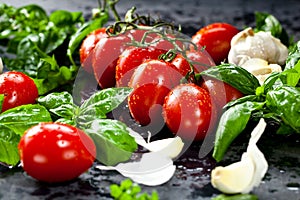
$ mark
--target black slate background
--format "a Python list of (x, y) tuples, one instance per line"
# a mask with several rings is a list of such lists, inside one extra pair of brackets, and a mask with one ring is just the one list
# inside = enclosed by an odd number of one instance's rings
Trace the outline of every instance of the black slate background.
[[(118, 11), (123, 14), (133, 6), (137, 6), (137, 12), (141, 14), (148, 13), (171, 21), (182, 26), (183, 33), (191, 36), (201, 27), (210, 23), (219, 21), (231, 23), (241, 29), (245, 26), (254, 25), (254, 11), (263, 11), (274, 14), (290, 34), (294, 35), (295, 40), (300, 40), (300, 4), (298, 0), (273, 1), (269, 0), (250, 0), (246, 1), (232, 0), (221, 1), (217, 0), (178, 0), (174, 1), (160, 0), (121, 0), (117, 6)], [(109, 184), (118, 183), (125, 178), (115, 172), (99, 171), (93, 167), (86, 173), (82, 175), (77, 179), (68, 183), (51, 185), (38, 182), (29, 177), (20, 169), (9, 169), (0, 166), (0, 199), (8, 200), (73, 199), (79, 200), (102, 199), (111, 199), (109, 195)], [(260, 149), (264, 152), (270, 166), (268, 171), (261, 185), (252, 191), (262, 200), (300, 200), (300, 136), (274, 136), (272, 126), (266, 132), (258, 144)], [(166, 184), (156, 187), (143, 187), (143, 191), (150, 192), (154, 189), (158, 191), (161, 199), (184, 200), (208, 200), (220, 193), (210, 185), (210, 170), (217, 164), (208, 156), (202, 159), (198, 158), (199, 144), (194, 144), (181, 158), (176, 161), (177, 169), (173, 178)], [(72, 11), (82, 11), (88, 18), (91, 9), (97, 6), (97, 0), (1, 0), (5, 3), (18, 6), (34, 3), (41, 5), (49, 12), (58, 9), (66, 9)], [(228, 164), (239, 159), (246, 146), (249, 131), (251, 131), (252, 125), (235, 143), (231, 148), (225, 159), (221, 164)]]

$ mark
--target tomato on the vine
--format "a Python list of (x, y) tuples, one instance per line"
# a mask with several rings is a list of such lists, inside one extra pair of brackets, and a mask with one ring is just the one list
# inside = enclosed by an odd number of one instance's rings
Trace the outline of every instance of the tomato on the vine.
[(132, 40), (127, 36), (122, 34), (122, 35), (113, 36), (105, 38), (102, 38), (97, 44), (94, 50), (94, 52), (92, 64), (95, 77), (99, 85), (102, 89), (105, 88), (114, 87), (116, 83), (115, 74), (116, 67), (119, 56), (128, 46), (128, 43)]
[(211, 55), (216, 64), (220, 64), (222, 61), (226, 60), (230, 49), (230, 44), (232, 37), (238, 33), (240, 31), (235, 27), (227, 23), (212, 23), (202, 28), (195, 33), (192, 37), (192, 42), (203, 47), (205, 47), (206, 51)]
[(161, 108), (163, 104), (164, 98), (172, 88), (179, 84), (181, 79), (183, 77), (175, 66), (171, 63), (160, 60), (147, 60), (138, 67), (135, 71), (131, 78), (129, 85), (130, 87), (134, 88), (133, 92), (129, 95), (128, 100), (128, 104), (130, 112), (132, 116), (139, 124), (143, 125), (147, 125), (150, 123), (156, 123), (150, 120), (161, 119)]
[(108, 36), (106, 33), (106, 28), (102, 27), (102, 28), (97, 29), (86, 36), (81, 45), (79, 51), (80, 57), (80, 61), (83, 68), (84, 69), (88, 72), (91, 73), (93, 73), (92, 63), (93, 55), (92, 51), (93, 51), (96, 45), (99, 41), (99, 40)]
[(145, 61), (151, 59), (158, 59), (160, 55), (166, 53), (166, 51), (162, 49), (160, 49), (150, 46), (144, 48), (142, 47), (136, 47), (132, 46), (128, 48), (120, 55), (116, 68), (116, 78), (117, 86), (121, 87), (124, 86), (128, 86), (128, 84), (132, 75), (137, 67)]
[(81, 130), (71, 125), (49, 122), (41, 123), (28, 129), (21, 138), (18, 146), (20, 154), (20, 159), (24, 170), (29, 175), (38, 180), (45, 182), (62, 182), (71, 180), (79, 176), (90, 168), (94, 161), (96, 154), (96, 148), (92, 139)]
[(171, 90), (166, 97), (163, 106), (163, 116), (165, 120), (167, 127), (175, 134), (186, 140), (193, 141), (199, 141), (204, 139), (210, 128), (215, 125), (216, 115), (213, 110), (210, 96), (208, 92), (204, 89), (197, 85), (193, 83), (188, 83), (184, 84), (181, 84)]
[(10, 71), (4, 73), (0, 75), (0, 94), (4, 94), (4, 98), (2, 106), (2, 112), (3, 112), (11, 108), (26, 104), (31, 104), (35, 103), (36, 99), (37, 97), (38, 99), (38, 90), (33, 80), (27, 75), (21, 72), (14, 71)]

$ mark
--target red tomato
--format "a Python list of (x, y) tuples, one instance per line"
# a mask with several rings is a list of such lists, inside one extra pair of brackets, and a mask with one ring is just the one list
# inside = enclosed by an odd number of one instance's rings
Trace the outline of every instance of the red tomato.
[(159, 106), (161, 107), (163, 104), (164, 98), (172, 88), (179, 84), (182, 77), (183, 77), (175, 66), (170, 63), (160, 60), (148, 60), (140, 65), (135, 71), (130, 81), (129, 86), (134, 88), (133, 92), (129, 95), (128, 100), (128, 104), (130, 112), (132, 116), (138, 123), (142, 125), (146, 125), (156, 123), (150, 120), (161, 119), (161, 112), (159, 112)]
[(22, 137), (18, 146), (20, 154), (20, 157), (23, 168), (29, 175), (38, 180), (46, 182), (62, 182), (71, 180), (79, 176), (91, 167), (94, 161), (96, 154), (96, 148), (92, 139), (81, 130), (70, 125), (49, 122), (47, 123), (41, 123), (27, 130)]
[(163, 116), (165, 120), (167, 127), (175, 134), (186, 140), (193, 141), (198, 141), (203, 140), (208, 132), (210, 127), (215, 125), (215, 121), (216, 115), (213, 113), (212, 108), (211, 99), (209, 93), (204, 89), (193, 83), (188, 83), (186, 84), (181, 84), (171, 90), (169, 94), (166, 97), (163, 106)]
[(117, 63), (117, 61), (121, 53), (129, 46), (126, 44), (132, 40), (127, 36), (125, 35), (117, 35), (119, 36), (115, 36), (104, 38), (102, 38), (97, 44), (94, 50), (93, 60), (92, 64), (94, 72), (95, 77), (98, 82), (98, 83), (101, 88), (105, 88), (114, 87), (116, 83), (115, 74), (116, 67)]
[(161, 54), (166, 53), (166, 51), (161, 49), (158, 49), (154, 47), (144, 47), (146, 48), (138, 47), (133, 47), (133, 46), (128, 48), (120, 55), (116, 68), (116, 76), (117, 86), (121, 87), (124, 86), (128, 86), (128, 83), (135, 69), (142, 63), (146, 60), (151, 59), (158, 59), (158, 58)]
[(87, 72), (92, 73), (93, 71), (92, 64), (92, 60), (93, 54), (92, 52), (94, 49), (99, 40), (108, 36), (106, 33), (106, 28), (102, 27), (104, 28), (100, 28), (92, 32), (84, 39), (82, 43), (79, 51), (80, 55), (80, 61), (82, 65), (82, 66)]
[(206, 51), (211, 55), (216, 64), (219, 64), (227, 58), (230, 48), (230, 44), (232, 37), (238, 33), (239, 31), (237, 28), (229, 24), (225, 23), (214, 23), (206, 26), (200, 29), (192, 38), (192, 42), (203, 47), (205, 47)]
[[(172, 64), (174, 64), (180, 71), (184, 76), (189, 72), (191, 71), (191, 67), (190, 64), (194, 65), (193, 66), (193, 69), (195, 73), (199, 73), (210, 67), (215, 65), (214, 61), (212, 59), (209, 54), (205, 51), (188, 50), (190, 51), (186, 51), (186, 58), (181, 54), (177, 54), (175, 58), (172, 60)], [(186, 60), (189, 59), (191, 63), (190, 63)]]
[(38, 98), (38, 90), (34, 82), (30, 77), (25, 74), (21, 72), (11, 71), (10, 71), (0, 75), (0, 94), (4, 94), (4, 100), (2, 106), (2, 112), (3, 112), (11, 108), (26, 104), (31, 104), (35, 103), (36, 98)]
[(210, 77), (204, 77), (204, 81), (200, 84), (200, 86), (207, 90), (210, 94), (211, 97), (216, 106), (216, 108), (219, 114), (221, 112), (223, 107), (229, 102), (236, 99), (240, 98), (244, 96), (240, 91), (228, 84), (220, 80)]

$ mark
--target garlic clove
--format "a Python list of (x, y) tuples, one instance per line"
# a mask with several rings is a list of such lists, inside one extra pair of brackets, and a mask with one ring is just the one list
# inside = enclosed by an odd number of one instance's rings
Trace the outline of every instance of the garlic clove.
[(158, 140), (151, 142), (146, 142), (144, 138), (139, 134), (131, 129), (129, 129), (129, 134), (133, 137), (134, 137), (136, 142), (148, 150), (152, 152), (158, 152), (162, 154), (171, 158), (174, 158), (178, 156), (181, 152), (184, 146), (184, 144), (182, 140), (179, 136), (177, 136), (173, 138), (169, 138)]
[(231, 164), (225, 167), (220, 166), (215, 168), (212, 172), (212, 177), (211, 182), (214, 187), (218, 189), (222, 192), (227, 194), (231, 194), (240, 193), (248, 187), (252, 180), (252, 178), (254, 174), (255, 167), (253, 163), (251, 158), (248, 154), (244, 153), (242, 157), (241, 161)]
[(224, 167), (217, 167), (212, 171), (211, 178), (212, 185), (224, 193), (232, 194), (237, 193), (246, 193), (250, 192), (253, 188), (258, 186), (266, 173), (268, 168), (268, 164), (263, 154), (256, 145), (257, 142), (263, 133), (266, 127), (266, 123), (263, 118), (262, 118), (252, 132), (246, 152), (242, 156), (241, 161), (232, 164)]

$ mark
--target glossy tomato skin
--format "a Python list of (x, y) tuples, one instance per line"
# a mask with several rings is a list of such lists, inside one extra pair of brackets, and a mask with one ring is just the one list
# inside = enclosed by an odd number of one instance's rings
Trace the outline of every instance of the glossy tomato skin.
[(116, 83), (115, 74), (116, 67), (119, 56), (128, 46), (128, 43), (131, 41), (129, 37), (125, 35), (119, 35), (117, 36), (113, 36), (105, 38), (102, 38), (97, 44), (94, 50), (93, 60), (92, 64), (94, 73), (94, 75), (99, 85), (102, 89), (112, 87), (114, 87)]
[(128, 86), (128, 84), (133, 73), (136, 68), (145, 61), (151, 59), (158, 59), (158, 57), (162, 54), (166, 53), (166, 51), (162, 49), (158, 49), (154, 47), (149, 46), (149, 47), (142, 48), (144, 47), (136, 47), (132, 46), (128, 48), (120, 55), (120, 56), (117, 63), (116, 70), (116, 76), (117, 86), (120, 87), (124, 87)]
[(139, 124), (144, 125), (158, 123), (150, 120), (162, 120), (161, 112), (161, 108), (164, 102), (164, 98), (172, 88), (179, 84), (183, 77), (175, 66), (170, 63), (160, 60), (148, 60), (143, 63), (137, 68), (132, 76), (130, 81), (129, 86), (133, 88), (133, 92), (129, 95), (128, 100), (128, 105), (130, 112), (132, 116)]
[(102, 28), (97, 29), (86, 36), (81, 45), (79, 51), (80, 57), (80, 61), (83, 68), (84, 69), (88, 72), (91, 73), (93, 73), (92, 62), (93, 57), (93, 53), (92, 53), (96, 45), (99, 41), (99, 40), (108, 36), (106, 33), (106, 28), (102, 27)]
[(238, 33), (239, 31), (237, 28), (232, 25), (225, 23), (212, 23), (200, 29), (196, 34), (192, 36), (192, 42), (203, 47), (205, 47), (205, 49), (211, 56), (216, 64), (219, 64), (227, 58), (230, 48), (230, 44), (232, 37)]
[(204, 89), (193, 83), (188, 83), (186, 84), (181, 84), (171, 90), (166, 97), (163, 106), (163, 116), (165, 120), (167, 127), (176, 135), (181, 137), (182, 139), (190, 141), (200, 141), (204, 139), (209, 130), (211, 126), (214, 126), (216, 116), (212, 109), (211, 99), (209, 93)]
[(220, 80), (211, 77), (207, 77), (205, 76), (203, 81), (200, 84), (201, 87), (207, 90), (210, 94), (210, 95), (218, 113), (221, 113), (224, 106), (229, 102), (233, 100), (235, 100), (244, 96), (244, 94), (240, 92), (240, 91), (228, 84)]
[[(204, 51), (191, 49), (185, 52), (187, 58), (185, 58), (182, 54), (178, 53), (174, 59), (172, 60), (172, 64), (173, 64), (178, 68), (181, 73), (181, 74), (185, 76), (188, 73), (193, 69), (195, 73), (199, 73), (207, 69), (212, 66), (216, 66), (214, 62), (208, 53)], [(190, 64), (191, 64), (193, 68), (191, 68)], [(188, 60), (191, 62), (192, 63), (189, 63)]]
[(4, 94), (4, 99), (2, 107), (2, 112), (3, 112), (11, 108), (26, 104), (31, 104), (35, 103), (36, 99), (37, 97), (38, 99), (38, 90), (34, 82), (30, 77), (25, 74), (21, 72), (14, 71), (10, 71), (4, 73), (0, 75), (0, 94)]
[(81, 130), (70, 125), (49, 122), (45, 123), (41, 123), (28, 129), (21, 138), (18, 146), (20, 154), (20, 157), (23, 168), (29, 175), (38, 180), (51, 183), (69, 181), (79, 176), (91, 167), (94, 161), (96, 154), (96, 148), (92, 139)]

